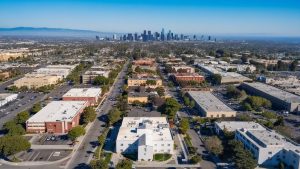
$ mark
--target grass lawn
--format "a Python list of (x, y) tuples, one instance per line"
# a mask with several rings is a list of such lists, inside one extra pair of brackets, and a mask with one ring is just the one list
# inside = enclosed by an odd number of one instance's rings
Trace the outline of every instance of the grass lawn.
[(171, 158), (172, 155), (170, 154), (155, 154), (154, 156), (154, 160), (157, 161), (165, 161)]

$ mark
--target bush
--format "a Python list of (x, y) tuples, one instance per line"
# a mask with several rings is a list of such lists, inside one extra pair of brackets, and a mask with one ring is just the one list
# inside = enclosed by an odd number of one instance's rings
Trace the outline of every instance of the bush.
[(131, 161), (127, 159), (123, 159), (123, 160), (119, 162), (116, 166), (116, 169), (132, 169), (132, 161)]
[(198, 155), (194, 155), (190, 160), (190, 161), (192, 164), (196, 164), (202, 161), (202, 157)]

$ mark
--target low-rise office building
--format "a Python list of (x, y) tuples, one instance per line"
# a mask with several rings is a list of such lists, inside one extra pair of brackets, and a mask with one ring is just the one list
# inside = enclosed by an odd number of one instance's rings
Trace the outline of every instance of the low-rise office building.
[(75, 127), (80, 124), (79, 123), (81, 113), (83, 112), (85, 107), (88, 106), (88, 102), (84, 101), (53, 101), (43, 108), (38, 112), (26, 121), (26, 131), (29, 133), (57, 133), (61, 134), (62, 133), (66, 133), (74, 127)]
[(67, 93), (63, 95), (62, 99), (65, 101), (87, 101), (89, 106), (93, 106), (97, 105), (101, 96), (101, 88), (72, 88), (74, 89), (70, 89)]
[(13, 85), (19, 88), (23, 86), (25, 86), (30, 89), (35, 88), (37, 88), (48, 85), (54, 85), (58, 83), (58, 82), (62, 80), (62, 77), (60, 76), (53, 75), (35, 74), (26, 74), (23, 78), (16, 80)]
[(195, 68), (188, 66), (182, 65), (180, 66), (171, 66), (172, 71), (178, 73), (195, 73)]
[(291, 93), (287, 92), (272, 86), (257, 82), (255, 83), (242, 83), (240, 86), (241, 88), (250, 93), (256, 95), (263, 97), (271, 101), (273, 105), (273, 106), (292, 112), (299, 112), (300, 110), (300, 96), (295, 95)]
[(294, 169), (300, 169), (300, 146), (292, 142), (274, 131), (267, 129), (258, 130), (256, 129), (246, 129), (242, 128), (237, 130), (235, 136), (236, 140), (241, 141), (244, 145), (244, 147), (250, 151), (253, 155), (255, 159), (257, 159), (258, 164), (264, 167), (277, 167), (280, 162), (282, 162)]
[(188, 93), (189, 97), (195, 101), (195, 105), (196, 107), (200, 112), (201, 116), (206, 117), (212, 118), (229, 117), (235, 117), (236, 115), (236, 111), (233, 110), (226, 105), (216, 97), (209, 91), (189, 91)]
[(157, 153), (162, 153), (173, 154), (174, 142), (170, 130), (169, 124), (167, 121), (166, 117), (124, 117), (121, 127), (120, 127), (116, 142), (116, 152), (125, 154), (136, 153), (138, 154), (138, 161), (153, 161), (153, 155)]
[(17, 99), (18, 95), (19, 94), (4, 93), (0, 93), (0, 107), (3, 106), (8, 103), (16, 99)]
[(104, 70), (106, 71), (98, 70), (88, 70), (90, 71), (86, 71), (82, 76), (81, 74), (81, 79), (83, 84), (91, 84), (93, 83), (95, 78), (98, 76), (103, 76), (107, 78), (108, 78), (109, 74), (110, 71)]
[[(150, 77), (145, 77), (139, 78), (135, 77), (137, 78), (128, 78), (127, 83), (128, 83), (128, 87), (129, 87), (146, 86), (151, 88), (155, 88), (159, 86), (162, 86), (162, 80), (158, 78)], [(152, 84), (152, 82), (155, 82), (155, 84)]]
[(185, 81), (194, 81), (200, 83), (204, 81), (205, 81), (205, 80), (204, 76), (202, 76), (196, 73), (175, 73), (177, 74), (173, 74), (173, 76), (176, 82)]

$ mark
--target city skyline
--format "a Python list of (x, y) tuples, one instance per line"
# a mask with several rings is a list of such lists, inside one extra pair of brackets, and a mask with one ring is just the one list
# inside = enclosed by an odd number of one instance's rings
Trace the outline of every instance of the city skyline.
[(2, 0), (0, 4), (0, 26), (5, 28), (22, 26), (60, 28), (91, 30), (105, 32), (129, 33), (130, 32), (134, 33), (144, 29), (161, 32), (161, 28), (166, 28), (165, 31), (172, 30), (175, 32), (187, 34), (236, 35), (256, 36), (260, 35), (265, 36), (300, 36), (300, 23), (297, 18), (300, 18), (300, 2), (295, 0), (286, 1), (280, 0), (275, 1), (271, 0), (263, 1), (254, 0), (245, 2), (240, 0), (235, 0), (228, 2), (223, 0), (207, 1), (200, 1), (188, 0), (183, 2), (178, 0), (172, 1), (167, 0), (162, 2), (155, 0), (145, 2), (136, 0), (128, 1), (130, 0), (97, 1), (93, 0), (89, 1), (83, 1), (79, 0), (75, 1), (66, 0), (60, 1), (38, 1), (34, 0), (22, 1), (17, 0), (13, 1)]

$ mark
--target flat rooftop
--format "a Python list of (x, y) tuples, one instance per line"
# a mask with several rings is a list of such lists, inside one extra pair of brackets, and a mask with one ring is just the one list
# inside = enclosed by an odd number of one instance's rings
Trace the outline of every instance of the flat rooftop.
[(50, 103), (37, 113), (27, 120), (27, 122), (32, 123), (36, 122), (37, 123), (47, 122), (66, 121), (72, 121), (72, 119), (76, 116), (80, 109), (82, 109), (85, 107), (86, 103), (85, 101), (52, 101)]
[(168, 141), (172, 140), (171, 132), (170, 131), (169, 124), (167, 121), (166, 117), (124, 117), (123, 120), (121, 127), (120, 127), (118, 135), (117, 140), (124, 140), (122, 141), (129, 140), (136, 140), (144, 134), (149, 135), (151, 135), (152, 139), (152, 141)]
[(234, 110), (233, 110), (226, 105), (211, 93), (212, 92), (206, 91), (188, 91), (189, 94), (202, 109), (206, 112), (234, 112)]
[(240, 121), (224, 121), (220, 122), (215, 122), (215, 123), (220, 129), (224, 130), (226, 128), (227, 131), (233, 132), (237, 130), (242, 128), (246, 129), (259, 130), (265, 130), (265, 128), (259, 124), (251, 121), (250, 122)]
[(244, 84), (254, 88), (260, 91), (270, 95), (284, 101), (291, 103), (293, 102), (300, 103), (300, 96), (298, 96), (294, 94), (290, 93), (275, 87), (265, 84), (257, 82), (253, 83), (245, 83), (244, 81)]
[(101, 95), (101, 88), (73, 88), (71, 89), (67, 92), (67, 93), (62, 96), (64, 97), (99, 97), (97, 96)]

